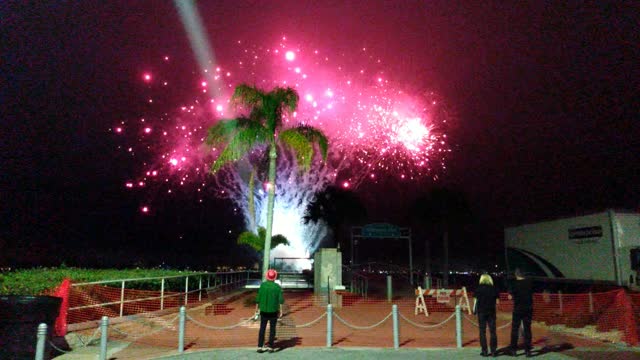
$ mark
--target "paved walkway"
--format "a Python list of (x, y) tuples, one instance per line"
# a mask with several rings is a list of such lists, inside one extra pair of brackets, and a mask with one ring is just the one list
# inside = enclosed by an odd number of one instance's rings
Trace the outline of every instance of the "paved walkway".
[[(347, 360), (384, 359), (412, 360), (435, 359), (450, 360), (481, 359), (479, 348), (451, 349), (401, 349), (397, 350), (389, 349), (351, 348), (347, 349), (343, 348), (289, 348), (279, 352), (263, 354), (256, 353), (254, 349), (228, 349), (193, 353), (174, 356), (163, 357), (162, 360), (177, 360), (234, 359), (305, 359), (324, 360), (343, 359)], [(640, 359), (640, 353), (629, 351), (593, 352), (588, 349), (583, 352), (578, 349), (574, 349), (566, 354), (552, 351), (538, 351), (534, 353), (534, 358), (551, 360), (572, 359), (610, 359), (623, 360)], [(499, 358), (507, 359), (512, 358), (503, 354)], [(526, 358), (521, 350), (519, 358)]]
[[(137, 360), (150, 359), (175, 360), (244, 359), (305, 359), (324, 360), (343, 359), (347, 360), (382, 359), (398, 359), (407, 360), (438, 359), (449, 360), (481, 359), (479, 348), (471, 347), (460, 349), (444, 348), (410, 349), (347, 348), (305, 347), (294, 347), (280, 350), (273, 353), (257, 353), (255, 348), (231, 348), (189, 352), (178, 354), (176, 350), (143, 348), (134, 356)], [(564, 348), (560, 347), (536, 348), (533, 353), (535, 359), (558, 360), (576, 359), (589, 360), (603, 359), (612, 360), (640, 360), (640, 348), (611, 346), (604, 348)], [(57, 360), (96, 360), (99, 353), (99, 348), (95, 346), (85, 347), (55, 358)], [(126, 347), (127, 343), (110, 343), (107, 359), (124, 359), (117, 354)], [(499, 358), (508, 359), (512, 358), (503, 353), (499, 353)], [(517, 358), (524, 359), (524, 352), (520, 350)]]

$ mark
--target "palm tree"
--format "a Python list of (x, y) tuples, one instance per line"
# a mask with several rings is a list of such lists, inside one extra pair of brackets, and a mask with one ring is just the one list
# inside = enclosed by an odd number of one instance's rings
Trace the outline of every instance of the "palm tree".
[(282, 130), (282, 118), (285, 112), (292, 112), (296, 110), (299, 99), (297, 92), (291, 88), (276, 87), (269, 92), (244, 84), (237, 86), (231, 99), (232, 106), (246, 106), (250, 110), (248, 115), (228, 120), (221, 120), (209, 129), (206, 144), (214, 148), (222, 144), (223, 148), (209, 170), (214, 174), (225, 165), (238, 161), (258, 146), (266, 145), (269, 159), (268, 172), (268, 180), (267, 215), (264, 241), (263, 268), (263, 277), (269, 267), (275, 197), (276, 164), (277, 154), (280, 145), (292, 150), (296, 157), (298, 165), (305, 171), (309, 170), (316, 151), (315, 144), (317, 144), (322, 158), (326, 160), (328, 145), (328, 141), (325, 135), (319, 130), (310, 126), (302, 125)]

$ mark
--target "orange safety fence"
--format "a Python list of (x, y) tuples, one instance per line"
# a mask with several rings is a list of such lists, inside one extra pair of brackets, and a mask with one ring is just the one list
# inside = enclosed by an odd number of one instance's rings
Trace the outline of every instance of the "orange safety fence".
[[(592, 338), (610, 342), (623, 342), (634, 347), (638, 342), (638, 327), (640, 323), (638, 316), (638, 307), (634, 310), (632, 306), (632, 301), (640, 305), (640, 294), (629, 294), (622, 289), (607, 292), (574, 294), (552, 293), (543, 292), (534, 294), (533, 320), (542, 323), (555, 329), (560, 329)], [(513, 302), (507, 293), (501, 293), (500, 298), (499, 311), (510, 313), (513, 309)]]

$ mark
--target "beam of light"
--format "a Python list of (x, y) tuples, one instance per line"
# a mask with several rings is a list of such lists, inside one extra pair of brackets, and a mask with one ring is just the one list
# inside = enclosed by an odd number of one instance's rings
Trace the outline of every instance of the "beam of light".
[[(211, 47), (196, 5), (193, 0), (174, 0), (174, 4), (177, 9), (189, 40), (193, 52), (200, 67), (202, 74), (207, 80), (207, 82), (211, 82), (215, 79), (213, 73), (206, 70), (210, 67), (215, 67), (215, 59), (214, 52)], [(214, 87), (214, 92), (216, 91)]]

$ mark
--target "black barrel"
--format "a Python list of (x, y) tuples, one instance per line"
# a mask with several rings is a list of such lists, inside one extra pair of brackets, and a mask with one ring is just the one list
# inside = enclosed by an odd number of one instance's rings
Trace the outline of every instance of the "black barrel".
[(50, 358), (51, 350), (50, 340), (52, 336), (54, 323), (59, 313), (62, 298), (50, 296), (1, 295), (0, 300), (0, 359), (34, 359), (36, 350), (37, 336), (37, 328), (40, 323), (47, 323), (47, 338), (45, 350), (45, 358)]

